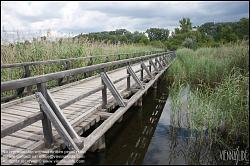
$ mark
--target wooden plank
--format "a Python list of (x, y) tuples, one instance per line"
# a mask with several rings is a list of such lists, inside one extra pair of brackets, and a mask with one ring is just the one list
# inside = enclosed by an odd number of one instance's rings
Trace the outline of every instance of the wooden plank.
[(70, 99), (63, 104), (59, 106), (61, 107), (59, 108), (64, 108), (76, 102), (81, 100), (81, 99), (86, 97), (99, 91), (103, 89), (105, 87), (101, 85), (102, 86), (98, 87), (97, 88), (86, 93), (84, 93), (74, 98)]
[[(10, 153), (14, 151), (16, 152), (14, 153), (18, 153), (19, 151), (19, 153), (24, 151), (25, 150), (27, 149), (14, 147), (8, 145), (2, 144), (1, 145), (1, 160), (2, 158), (3, 157), (5, 157), (4, 160), (6, 161), (4, 162), (1, 161), (1, 164), (6, 164), (4, 163), (8, 161), (7, 160), (11, 158), (11, 156), (9, 156)], [(4, 156), (8, 156), (6, 157)]]
[(39, 109), (26, 107), (21, 105), (17, 105), (19, 106), (13, 106), (2, 109), (0, 110), (3, 111), (11, 111), (16, 110), (28, 112), (33, 113), (35, 113), (39, 111)]
[(34, 123), (43, 118), (43, 113), (41, 112), (39, 112), (33, 115), (19, 120), (15, 122), (3, 127), (1, 130), (1, 138), (2, 138), (21, 129)]
[(101, 120), (105, 120), (110, 117), (113, 113), (106, 112), (102, 111), (98, 111), (97, 113), (94, 113), (100, 116)]
[(6, 137), (1, 139), (1, 144), (3, 144), (14, 147), (19, 148), (29, 149), (29, 147), (33, 144), (37, 142), (35, 141), (33, 141), (24, 139), (11, 136), (6, 136)]
[(10, 109), (6, 110), (4, 109), (0, 111), (3, 113), (7, 113), (13, 115), (15, 115), (23, 117), (27, 117), (35, 113), (33, 112), (34, 113), (30, 112), (22, 111), (15, 109)]
[(16, 132), (11, 134), (10, 136), (21, 138), (34, 141), (40, 141), (40, 140), (44, 138), (42, 137), (44, 136), (33, 133), (25, 131), (20, 130)]

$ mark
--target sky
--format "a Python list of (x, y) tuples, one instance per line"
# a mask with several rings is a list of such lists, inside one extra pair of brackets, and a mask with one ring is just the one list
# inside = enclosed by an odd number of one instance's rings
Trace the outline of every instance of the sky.
[(29, 33), (44, 32), (50, 29), (50, 31), (57, 35), (64, 34), (74, 34), (113, 30), (122, 28), (131, 31), (144, 31), (150, 27), (161, 28), (165, 28), (172, 30), (179, 26), (179, 20), (184, 17), (190, 17), (193, 26), (200, 25), (206, 22), (217, 22), (238, 21), (240, 18), (245, 17), (249, 18), (249, 1), (213, 1), (209, 2), (203, 1), (186, 2), (176, 1), (123, 1), (118, 2), (106, 1), (61, 1), (63, 2), (55, 1), (31, 1), (11, 1), (7, 2), (1, 1), (1, 35), (3, 30), (6, 32), (18, 31), (21, 33)]

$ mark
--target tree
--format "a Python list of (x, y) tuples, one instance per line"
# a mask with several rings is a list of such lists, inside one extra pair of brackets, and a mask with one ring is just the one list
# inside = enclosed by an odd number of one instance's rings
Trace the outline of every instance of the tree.
[(179, 30), (183, 33), (184, 33), (188, 32), (192, 30), (192, 24), (189, 18), (184, 18), (179, 21), (181, 30)]
[(169, 31), (168, 29), (160, 28), (149, 28), (151, 29), (147, 29), (146, 32), (147, 33), (150, 40), (151, 41), (157, 40), (162, 41), (166, 41), (168, 39), (169, 35)]

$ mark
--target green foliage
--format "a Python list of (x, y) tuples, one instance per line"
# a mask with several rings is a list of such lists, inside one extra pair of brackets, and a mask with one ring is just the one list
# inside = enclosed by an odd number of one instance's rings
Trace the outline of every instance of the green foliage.
[(185, 39), (182, 43), (183, 46), (187, 48), (193, 49), (197, 48), (197, 44), (195, 40), (191, 38), (185, 38)]
[(192, 24), (189, 18), (184, 18), (180, 20), (179, 19), (180, 26), (180, 30), (177, 30), (177, 34), (180, 33), (186, 33), (191, 31), (192, 29)]
[(114, 31), (108, 31), (91, 33), (87, 34), (81, 34), (75, 37), (75, 38), (79, 39), (82, 38), (86, 38), (91, 41), (97, 41), (101, 42), (114, 44), (123, 43), (129, 44), (136, 43), (144, 43), (148, 44), (148, 39), (145, 33), (136, 31), (133, 33), (132, 33), (125, 29), (118, 29)]
[(125, 29), (118, 29), (114, 31), (108, 31), (85, 34), (82, 34), (75, 37), (76, 38), (86, 38), (92, 41), (96, 41), (113, 44), (125, 43), (129, 44), (134, 43), (138, 43), (142, 44), (147, 45), (151, 44), (152, 46), (161, 47), (161, 48), (165, 47), (169, 50), (175, 50), (183, 47), (190, 48), (194, 50), (200, 47), (218, 47), (226, 43), (232, 42), (234, 43), (243, 40), (249, 40), (249, 18), (242, 18), (239, 22), (216, 23), (211, 22), (205, 23), (200, 26), (192, 27), (192, 21), (188, 18), (182, 18), (179, 22), (181, 27), (175, 28), (174, 32), (169, 37), (169, 30), (162, 28), (148, 28), (145, 32), (141, 32), (135, 31), (133, 33)]
[(199, 85), (208, 85), (212, 87), (216, 86), (218, 84), (227, 76), (232, 72), (232, 69), (237, 68), (242, 74), (246, 74), (249, 70), (249, 48), (246, 43), (242, 42), (234, 45), (222, 46), (218, 48), (200, 48), (195, 51), (185, 48), (176, 50), (177, 59), (174, 63), (169, 70), (169, 77), (176, 81), (183, 83), (187, 81), (192, 84)]
[(238, 39), (241, 40), (243, 39), (248, 40), (249, 38), (249, 19), (247, 18), (243, 18), (239, 20), (241, 21), (236, 22), (218, 23), (209, 22), (202, 25), (198, 28), (199, 31), (205, 34), (216, 41), (229, 42), (234, 42)]
[(191, 130), (194, 129), (200, 132), (208, 131), (208, 140), (212, 143), (230, 147), (238, 140), (239, 140), (246, 145), (249, 145), (249, 50), (248, 41), (235, 44), (229, 44), (215, 48), (200, 48), (195, 51), (190, 49), (184, 48), (176, 50), (177, 59), (170, 67), (168, 73), (168, 79), (170, 79), (172, 83), (170, 90), (170, 94), (173, 105), (172, 107), (174, 115), (173, 116), (175, 121), (174, 124), (179, 124), (180, 120), (176, 114), (181, 114), (183, 103), (181, 97), (179, 94), (185, 87), (191, 85), (191, 90), (186, 94), (188, 99), (188, 115), (188, 124)]
[(160, 41), (152, 41), (151, 40), (150, 45), (157, 48), (164, 48), (164, 44)]
[(146, 32), (147, 33), (150, 40), (151, 41), (157, 40), (160, 41), (165, 41), (167, 40), (169, 35), (169, 31), (168, 29), (160, 28), (149, 28), (151, 29), (147, 29)]

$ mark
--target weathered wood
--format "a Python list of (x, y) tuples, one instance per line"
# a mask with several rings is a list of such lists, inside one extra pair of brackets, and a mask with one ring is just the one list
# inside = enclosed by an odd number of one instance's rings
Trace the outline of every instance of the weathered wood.
[(152, 71), (149, 71), (146, 65), (142, 62), (141, 65), (142, 67), (146, 72), (151, 79), (155, 78), (154, 77), (151, 72)]
[(131, 74), (129, 72), (127, 68), (127, 75), (128, 73), (127, 82), (127, 90), (130, 90), (131, 84), (130, 78)]
[(156, 56), (155, 60), (157, 64), (158, 63), (160, 70), (164, 69), (163, 68), (162, 64), (160, 62)]
[(37, 91), (36, 96), (44, 112), (55, 127), (57, 131), (64, 140), (65, 143), (70, 150), (74, 150), (79, 151), (79, 149), (78, 147), (70, 136), (68, 132), (66, 130), (63, 125), (60, 121), (56, 115), (53, 111), (49, 104), (48, 104), (46, 100), (43, 96), (42, 93), (38, 92)]
[[(44, 118), (42, 120), (43, 131), (44, 135), (45, 143), (47, 147), (51, 147), (53, 142), (53, 138), (52, 129), (51, 123), (47, 117), (45, 113), (44, 115)], [(41, 92), (42, 95), (46, 98), (47, 98), (47, 90), (46, 83), (41, 83), (37, 85), (37, 88), (39, 92)], [(44, 113), (45, 110), (43, 110), (41, 104), (40, 106), (40, 111)]]
[(142, 83), (136, 75), (130, 65), (127, 67), (128, 74), (129, 73), (130, 74), (139, 87), (139, 88), (143, 89), (144, 87)]
[[(85, 102), (86, 101), (89, 103), (86, 103), (88, 105), (90, 102), (95, 101), (96, 96), (95, 95), (91, 97), (88, 97), (88, 100), (84, 100), (79, 101), (78, 104), (76, 103), (72, 106), (68, 107), (70, 108), (70, 111), (66, 111), (65, 114), (67, 118), (73, 126), (75, 125), (72, 124), (74, 120), (74, 123), (79, 123), (79, 127), (76, 126), (75, 128), (76, 130), (81, 132), (86, 131), (87, 128), (94, 124), (98, 121), (98, 119), (99, 117), (99, 121), (101, 117), (102, 116), (98, 115), (97, 119), (94, 119), (90, 120), (86, 119), (86, 122), (82, 123), (82, 124), (86, 124), (84, 125), (81, 125), (81, 123), (80, 121), (86, 117), (87, 116), (88, 116), (91, 117), (90, 119), (94, 116), (92, 115), (97, 115), (94, 111), (93, 105), (91, 105), (88, 109), (84, 108), (82, 111), (81, 108), (79, 105), (79, 103), (83, 103), (84, 106)], [(112, 75), (112, 78), (116, 78), (122, 76), (124, 76), (125, 71), (126, 73), (126, 68), (124, 68), (123, 72), (120, 68), (121, 71), (116, 73)], [(33, 146), (29, 148), (34, 149), (40, 150), (44, 143), (42, 139), (39, 143), (35, 143), (37, 144)], [(118, 87), (117, 85), (117, 89), (124, 90), (126, 90), (123, 88), (126, 88), (126, 84), (125, 80), (121, 82), (120, 83)], [(107, 92), (108, 104), (109, 105), (110, 105), (111, 97), (112, 97), (112, 101), (113, 103), (113, 98), (109, 92), (108, 94)], [(81, 117), (78, 117), (83, 114), (84, 114), (86, 110), (88, 110), (92, 109), (93, 107), (93, 111), (88, 112), (88, 114), (86, 115), (86, 114)], [(61, 97), (62, 95), (66, 96), (68, 94), (66, 93), (62, 94), (61, 93), (58, 97), (65, 100), (65, 97)], [(139, 70), (140, 65), (137, 64), (135, 68), (136, 70), (134, 71), (141, 71)], [(81, 91), (81, 89), (85, 87), (83, 83), (80, 87), (79, 91)], [(30, 102), (25, 102), (26, 107), (28, 103), (31, 103), (33, 108), (34, 103)], [(34, 131), (41, 130), (42, 130), (41, 126), (40, 128), (34, 129)], [(97, 104), (99, 108), (101, 108), (101, 102), (99, 102), (100, 104)], [(24, 128), (26, 129), (21, 131), (29, 131), (25, 128), (33, 127), (31, 126)], [(62, 139), (61, 141), (55, 141), (58, 143), (63, 143)], [(131, 84), (135, 84), (135, 82), (136, 81), (132, 80)], [(14, 135), (17, 137), (21, 137), (21, 135)], [(124, 79), (127, 78), (128, 74), (126, 75), (125, 75)], [(71, 116), (71, 111), (72, 109), (72, 114), (74, 114), (74, 116)], [(70, 87), (68, 93), (72, 92), (70, 90), (71, 88)], [(95, 83), (94, 83), (93, 87), (97, 84)], [(80, 127), (82, 126), (85, 126), (84, 128)], [(87, 145), (89, 142), (88, 141), (87, 139)], [(107, 119), (104, 122), (109, 120)], [(139, 75), (140, 77), (140, 73), (138, 73)], [(58, 101), (62, 101), (64, 100), (60, 100)], [(73, 96), (73, 92), (72, 95), (70, 96)], [(143, 75), (146, 76), (146, 74)], [(129, 100), (126, 101), (129, 102)], [(87, 124), (91, 124), (89, 125), (87, 125)], [(22, 156), (20, 155), (19, 155), (20, 157)], [(118, 78), (121, 79), (123, 78)], [(97, 80), (99, 79), (94, 79)], [(149, 83), (145, 84), (146, 85)], [(121, 117), (118, 119), (119, 120)], [(33, 132), (36, 133), (38, 132)], [(53, 132), (56, 133), (58, 132)], [(83, 149), (84, 150), (86, 147)]]
[(74, 99), (70, 99), (64, 103), (60, 105), (61, 110), (62, 109), (65, 108), (70, 105), (78, 101), (79, 101), (84, 98), (101, 90), (105, 88), (102, 84), (101, 86), (98, 86), (97, 88), (86, 93), (85, 93), (73, 98)]
[(101, 75), (102, 80), (104, 84), (105, 84), (112, 94), (119, 105), (123, 107), (126, 105), (124, 101), (123, 100), (123, 99), (119, 93), (110, 79), (106, 73), (107, 72), (102, 72)]
[(130, 98), (128, 103), (125, 107), (121, 107), (106, 120), (96, 129), (85, 139), (85, 143), (83, 148), (79, 153), (73, 152), (71, 152), (60, 161), (57, 165), (68, 165), (73, 164), (85, 153), (107, 130), (111, 128), (116, 121), (142, 96), (152, 85), (156, 79), (157, 80), (164, 72), (164, 70), (162, 70), (156, 75), (155, 80), (151, 80), (143, 90), (140, 90), (134, 95)]
[(110, 117), (113, 113), (106, 112), (102, 111), (99, 111), (95, 114), (98, 114), (101, 118), (101, 120), (105, 120)]
[(153, 66), (154, 69), (157, 73), (159, 71), (155, 64), (152, 60), (151, 58), (149, 61), (149, 62), (151, 66)]
[(139, 60), (147, 60), (148, 58), (152, 58), (163, 55), (165, 53), (158, 53), (160, 54), (155, 54), (141, 57), (137, 57), (129, 59), (122, 60), (104, 63), (99, 64), (95, 65), (78, 68), (69, 70), (63, 71), (47, 74), (40, 76), (36, 76), (22, 79), (16, 80), (8, 81), (1, 83), (1, 90), (2, 92), (7, 90), (16, 89), (22, 87), (26, 87), (28, 86), (46, 82), (52, 80), (54, 80), (68, 76), (88, 72), (103, 68), (107, 68), (113, 66), (123, 64), (127, 64), (128, 62), (133, 63), (134, 63)]
[(48, 103), (51, 107), (57, 117), (60, 121), (63, 126), (68, 133), (78, 146), (80, 146), (80, 144), (84, 144), (82, 143), (80, 138), (74, 130), (70, 123), (66, 120), (66, 118), (57, 104), (55, 103), (53, 98), (51, 94), (50, 93), (49, 91), (47, 94), (48, 99), (47, 97), (47, 99)]
[(140, 80), (143, 81), (143, 68), (141, 63), (141, 69), (140, 76)]
[[(1, 64), (1, 68), (6, 68), (21, 67), (26, 66), (39, 65), (43, 65), (55, 63), (63, 63), (69, 61), (80, 60), (91, 59), (95, 59), (100, 57), (113, 56), (118, 56), (115, 54), (111, 54), (109, 55), (102, 55), (88, 56), (73, 58), (61, 59), (51, 60), (43, 61), (27, 62), (20, 63), (6, 64)], [(118, 55), (132, 54), (134, 53), (122, 53)]]
[(4, 126), (1, 130), (1, 138), (2, 138), (19, 130), (36, 122), (39, 120), (42, 120), (43, 117), (43, 113), (41, 112), (37, 112), (39, 113), (35, 113), (35, 114), (30, 116), (26, 118), (21, 119), (18, 121), (14, 123), (8, 124), (10, 125)]

